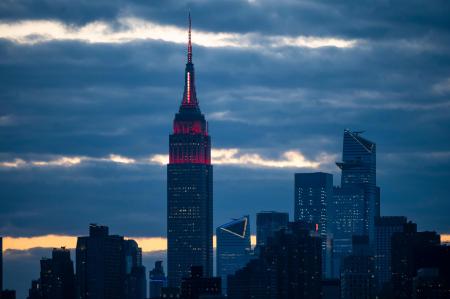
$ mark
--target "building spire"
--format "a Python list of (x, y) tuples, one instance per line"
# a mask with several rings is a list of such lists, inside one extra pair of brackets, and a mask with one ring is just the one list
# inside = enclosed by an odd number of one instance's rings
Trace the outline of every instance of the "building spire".
[(185, 72), (185, 86), (182, 104), (180, 108), (187, 107), (198, 109), (198, 103), (196, 95), (195, 86), (195, 81), (194, 66), (192, 62), (192, 53), (191, 30), (191, 16), (189, 11), (188, 20), (189, 24), (188, 31), (188, 35), (187, 60)]
[(190, 12), (189, 10), (188, 20), (189, 24), (188, 37), (188, 63), (192, 63), (192, 52), (191, 35), (191, 17)]

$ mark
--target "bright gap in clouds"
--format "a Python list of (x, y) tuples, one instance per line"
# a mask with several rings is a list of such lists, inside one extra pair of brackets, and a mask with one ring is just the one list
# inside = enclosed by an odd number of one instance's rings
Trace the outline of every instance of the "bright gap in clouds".
[[(241, 152), (241, 149), (232, 148), (230, 149), (212, 149), (212, 163), (216, 165), (227, 165), (243, 167), (251, 167), (255, 168), (259, 167), (268, 168), (304, 168), (317, 169), (323, 165), (331, 163), (336, 159), (336, 155), (332, 154), (322, 153), (313, 160), (310, 160), (299, 151), (294, 150), (283, 152), (278, 159), (267, 158), (258, 153), (250, 152)], [(139, 159), (131, 158), (115, 154), (102, 158), (97, 158), (82, 156), (60, 156), (45, 160), (41, 159), (37, 161), (33, 160), (27, 161), (23, 159), (17, 158), (11, 161), (0, 161), (0, 168), (48, 167), (69, 167), (76, 166), (84, 162), (103, 162), (130, 165), (139, 164), (152, 164), (164, 166), (170, 161), (168, 155), (162, 154), (156, 154), (146, 158)]]
[[(95, 21), (82, 26), (70, 26), (59, 21), (49, 20), (26, 20), (14, 22), (0, 22), (0, 37), (22, 44), (32, 44), (56, 40), (75, 40), (90, 43), (125, 43), (138, 40), (159, 40), (176, 43), (186, 43), (186, 28), (167, 25), (162, 25), (149, 21), (132, 17), (117, 19), (118, 27), (110, 23), (102, 21)], [(204, 47), (231, 47), (255, 49), (285, 47), (300, 47), (315, 48), (326, 47), (349, 48), (353, 47), (357, 44), (357, 40), (350, 40), (332, 37), (298, 36), (285, 36), (281, 35), (267, 36), (256, 33), (250, 33), (244, 34), (224, 32), (208, 32), (193, 30), (193, 42)]]

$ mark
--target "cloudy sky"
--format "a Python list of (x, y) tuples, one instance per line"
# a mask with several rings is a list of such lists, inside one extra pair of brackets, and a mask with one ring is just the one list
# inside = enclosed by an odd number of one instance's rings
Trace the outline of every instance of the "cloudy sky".
[[(182, 98), (186, 45), (187, 11), (192, 13), (197, 93), (201, 107), (208, 120), (213, 145), (214, 181), (214, 221), (215, 227), (233, 217), (251, 214), (253, 230), (255, 213), (262, 210), (293, 211), (293, 178), (295, 172), (326, 171), (334, 174), (335, 185), (339, 183), (339, 174), (334, 162), (340, 160), (343, 129), (365, 130), (364, 136), (378, 144), (378, 183), (382, 191), (382, 215), (404, 215), (418, 223), (420, 229), (450, 233), (450, 184), (450, 4), (447, 0), (357, 1), (296, 1), (292, 0), (156, 1), (131, 1), (7, 0), (0, 2), (0, 234), (14, 238), (27, 237), (29, 247), (47, 247), (34, 238), (51, 234), (70, 236), (86, 234), (89, 222), (108, 224), (112, 232), (130, 237), (157, 238), (165, 236), (166, 170), (168, 140), (173, 118)], [(18, 285), (14, 262), (25, 254), (15, 239), (8, 239), (6, 248), (21, 249), (5, 253), (6, 287), (19, 289), (19, 298), (24, 297), (24, 284)], [(25, 287), (38, 272), (37, 263), (42, 251), (29, 250), (26, 256), (35, 256), (30, 278), (26, 276)]]

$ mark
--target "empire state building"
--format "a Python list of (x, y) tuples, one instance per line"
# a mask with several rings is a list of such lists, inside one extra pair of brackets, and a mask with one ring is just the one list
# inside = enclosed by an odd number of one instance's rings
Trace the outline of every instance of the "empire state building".
[(189, 14), (189, 25), (187, 55), (187, 61), (185, 71), (185, 82), (183, 98), (178, 112), (175, 116), (173, 123), (173, 131), (169, 139), (169, 163), (167, 167), (167, 208), (168, 276), (169, 286), (176, 287), (180, 286), (182, 278), (189, 276), (191, 266), (202, 266), (205, 276), (212, 276), (213, 248), (213, 169), (211, 163), (211, 139), (208, 133), (208, 127), (204, 116), (200, 110), (195, 87), (195, 74), (192, 59), (191, 28), (191, 19)]

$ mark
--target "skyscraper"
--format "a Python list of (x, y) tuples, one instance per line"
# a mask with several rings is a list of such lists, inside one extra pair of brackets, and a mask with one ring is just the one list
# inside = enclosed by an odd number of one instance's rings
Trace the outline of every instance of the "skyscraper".
[(257, 213), (257, 220), (256, 218), (257, 226), (257, 246), (261, 246), (265, 245), (269, 237), (273, 236), (275, 232), (283, 228), (287, 228), (289, 220), (289, 215), (288, 213), (272, 211), (265, 211)]
[(76, 249), (76, 261), (77, 289), (80, 299), (123, 299), (125, 296), (125, 290), (124, 286), (126, 269), (125, 267), (124, 240), (122, 236), (114, 235), (109, 235), (108, 227), (91, 224), (89, 230), (89, 236), (78, 237)]
[(314, 173), (296, 173), (295, 176), (294, 203), (294, 208), (295, 212), (294, 217), (294, 221), (304, 221), (313, 225), (315, 229), (320, 235), (322, 239), (322, 274), (327, 277), (331, 277), (331, 273), (330, 257), (327, 253), (328, 236), (327, 231), (327, 203), (332, 200), (333, 182), (333, 177), (331, 174), (320, 172)]
[(327, 202), (331, 200), (332, 196), (333, 178), (331, 174), (320, 172), (314, 173), (295, 173), (295, 188), (294, 192), (295, 196), (295, 203), (294, 207), (295, 211), (294, 217), (294, 221), (301, 220), (315, 225), (316, 229), (321, 235), (325, 236), (327, 232)]
[(380, 217), (377, 217), (375, 221), (376, 238), (375, 243), (375, 250), (376, 282), (377, 290), (380, 291), (385, 283), (389, 282), (391, 279), (391, 243), (392, 235), (397, 232), (403, 232), (404, 227), (407, 221), (406, 217), (400, 216), (384, 216)]
[(222, 277), (222, 285), (223, 293), (226, 293), (227, 275), (234, 274), (235, 271), (243, 267), (249, 260), (251, 248), (249, 215), (237, 219), (220, 226), (216, 229), (217, 245), (217, 276)]
[(169, 139), (169, 163), (167, 167), (167, 210), (168, 278), (169, 286), (179, 287), (183, 277), (189, 277), (191, 266), (202, 266), (206, 277), (212, 276), (213, 250), (212, 244), (213, 230), (213, 169), (211, 163), (211, 141), (208, 131), (207, 123), (204, 116), (200, 110), (196, 94), (194, 66), (192, 62), (191, 27), (191, 20), (189, 15), (189, 34), (187, 52), (187, 62), (185, 70), (185, 83), (183, 99), (179, 111), (175, 116), (173, 124), (173, 131)]
[(350, 188), (354, 189), (359, 188), (364, 190), (364, 207), (362, 216), (363, 224), (363, 234), (369, 236), (370, 244), (374, 244), (375, 232), (375, 218), (380, 216), (380, 193), (379, 189), (376, 185), (376, 144), (362, 137), (360, 132), (353, 132), (348, 129), (344, 130), (343, 147), (342, 162), (335, 163), (342, 170), (341, 179), (341, 187), (344, 189)]
[(369, 238), (370, 246), (374, 251), (375, 243), (375, 218), (379, 216), (379, 211), (380, 191), (376, 184), (376, 144), (362, 137), (360, 132), (353, 132), (347, 129), (344, 131), (342, 161), (335, 164), (342, 170), (341, 179), (341, 186), (333, 187), (333, 200), (329, 202), (328, 213), (328, 228), (333, 237), (332, 244), (333, 249), (332, 256), (332, 277), (339, 277), (340, 265), (343, 258), (352, 253), (352, 235), (367, 235)]

